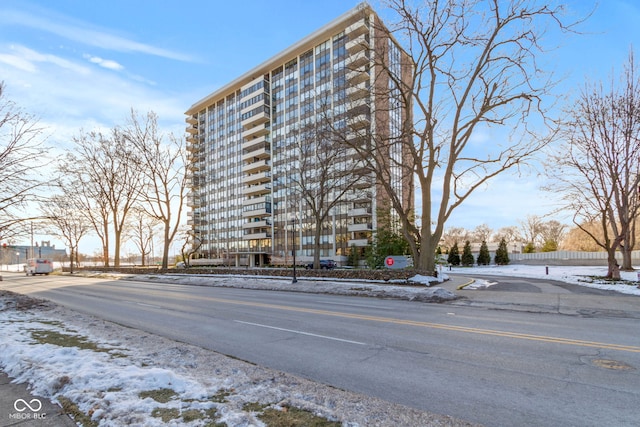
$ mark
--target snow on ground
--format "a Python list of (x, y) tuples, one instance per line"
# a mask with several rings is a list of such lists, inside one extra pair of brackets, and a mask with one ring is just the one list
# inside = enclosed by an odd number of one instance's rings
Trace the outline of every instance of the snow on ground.
[[(254, 409), (246, 408), (246, 404), (257, 404), (276, 409), (297, 407), (349, 427), (368, 426), (471, 426), (471, 424), (448, 417), (427, 413), (367, 396), (336, 389), (285, 373), (260, 367), (201, 348), (121, 326), (69, 310), (48, 302), (36, 301), (27, 297), (0, 291), (0, 320), (3, 335), (0, 344), (0, 369), (20, 383), (28, 383), (33, 393), (60, 403), (65, 399), (72, 402), (98, 426), (205, 426), (217, 422), (232, 426), (264, 426)], [(80, 336), (98, 347), (94, 349), (41, 342), (42, 337)], [(169, 401), (163, 403), (143, 394), (162, 389), (172, 390)], [(163, 421), (159, 416), (169, 412), (174, 419)]]
[(615, 291), (623, 294), (640, 295), (639, 280), (640, 271), (621, 271), (621, 282), (608, 281), (603, 279), (607, 272), (607, 267), (587, 266), (555, 266), (523, 265), (513, 264), (515, 265), (497, 266), (465, 267), (455, 267), (449, 272), (476, 278), (475, 283), (468, 286), (464, 289), (471, 289), (481, 287), (488, 287), (496, 283), (485, 279), (481, 279), (482, 275), (519, 277), (545, 279), (559, 281), (588, 287)]
[(442, 280), (433, 277), (417, 275), (408, 281), (364, 281), (344, 279), (318, 278), (303, 277), (298, 279), (297, 283), (292, 284), (291, 278), (259, 276), (255, 275), (240, 276), (217, 274), (187, 274), (173, 273), (164, 275), (137, 275), (127, 277), (137, 281), (146, 280), (157, 282), (188, 285), (209, 286), (219, 286), (250, 289), (275, 290), (285, 290), (291, 292), (304, 292), (323, 293), (339, 295), (354, 295), (374, 297), (383, 297), (428, 302), (439, 302), (457, 299), (454, 293), (439, 286), (434, 286), (449, 278), (444, 274)]

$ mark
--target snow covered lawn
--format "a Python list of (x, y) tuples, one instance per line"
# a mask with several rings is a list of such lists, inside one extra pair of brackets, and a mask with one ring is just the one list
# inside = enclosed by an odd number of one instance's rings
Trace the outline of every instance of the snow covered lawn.
[(623, 294), (640, 295), (639, 278), (640, 270), (631, 272), (621, 271), (621, 281), (608, 281), (603, 279), (607, 271), (607, 267), (575, 266), (555, 266), (523, 265), (513, 264), (515, 265), (497, 266), (467, 267), (455, 267), (449, 272), (476, 278), (476, 282), (467, 288), (491, 286), (492, 282), (481, 279), (483, 275), (520, 277), (555, 280), (588, 287), (615, 291)]

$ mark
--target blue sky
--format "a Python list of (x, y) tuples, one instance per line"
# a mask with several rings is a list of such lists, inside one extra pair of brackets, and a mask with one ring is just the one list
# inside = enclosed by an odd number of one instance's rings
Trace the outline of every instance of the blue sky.
[[(131, 108), (144, 112), (151, 109), (159, 114), (163, 127), (181, 135), (185, 127), (183, 112), (192, 104), (358, 4), (358, 0), (274, 0), (270, 1), (250, 0), (235, 1), (197, 0), (186, 2), (163, 0), (55, 0), (0, 0), (0, 80), (5, 82), (8, 96), (26, 110), (38, 116), (48, 130), (50, 146), (64, 147), (79, 131), (122, 124)], [(551, 45), (561, 46), (550, 54), (548, 63), (567, 78), (562, 87), (564, 94), (578, 89), (585, 79), (606, 80), (614, 70), (618, 75), (631, 47), (640, 48), (640, 0), (602, 0), (591, 17), (579, 29), (584, 35), (553, 39)], [(545, 214), (553, 209), (552, 198), (539, 192), (540, 178), (533, 174), (519, 178), (508, 176), (499, 178), (461, 207), (448, 225), (472, 228), (484, 222), (494, 229), (516, 224), (528, 214)], [(566, 0), (570, 13), (580, 17), (593, 8), (596, 0)], [(372, 4), (384, 18), (388, 14), (373, 0)], [(94, 248), (80, 248), (92, 254)]]

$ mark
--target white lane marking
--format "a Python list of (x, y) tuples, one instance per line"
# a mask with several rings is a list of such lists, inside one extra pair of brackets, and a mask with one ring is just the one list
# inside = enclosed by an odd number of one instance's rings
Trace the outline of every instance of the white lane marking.
[(359, 308), (371, 308), (379, 310), (394, 310), (393, 308), (381, 307), (376, 305), (364, 304), (342, 303), (333, 302), (325, 301), (315, 301), (315, 303), (328, 305), (345, 306)]
[(158, 308), (163, 308), (163, 307), (156, 305), (155, 305), (144, 303), (134, 301), (124, 300), (122, 301), (129, 304), (137, 305), (145, 307)]
[(367, 345), (366, 343), (327, 336), (300, 331), (282, 328), (261, 324), (237, 320), (233, 320), (238, 323), (260, 327), (282, 331), (294, 333), (303, 335), (332, 340), (348, 343), (360, 345)]

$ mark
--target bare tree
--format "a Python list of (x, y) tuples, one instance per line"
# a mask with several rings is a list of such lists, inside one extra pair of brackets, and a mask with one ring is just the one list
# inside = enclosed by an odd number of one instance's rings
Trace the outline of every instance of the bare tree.
[(525, 242), (532, 250), (539, 246), (540, 242), (540, 236), (542, 232), (543, 228), (543, 222), (541, 217), (537, 215), (528, 215), (524, 221), (520, 221), (520, 229)]
[(195, 236), (192, 229), (188, 228), (182, 228), (181, 235), (183, 243), (181, 247), (181, 254), (185, 267), (189, 267), (190, 265), (191, 257), (198, 252), (202, 244), (202, 242), (199, 238)]
[[(368, 151), (361, 150), (362, 158), (370, 161), (379, 181), (385, 188), (402, 222), (402, 229), (411, 246), (416, 268), (434, 271), (434, 254), (448, 220), (453, 212), (477, 189), (487, 184), (490, 179), (508, 170), (521, 167), (551, 141), (552, 135), (544, 126), (547, 122), (547, 106), (545, 102), (554, 84), (540, 67), (539, 58), (544, 51), (542, 37), (548, 25), (567, 30), (561, 19), (562, 8), (551, 8), (545, 1), (527, 0), (460, 0), (413, 2), (402, 0), (385, 0), (398, 17), (397, 23), (390, 26), (390, 30), (409, 55), (409, 59), (400, 56), (402, 70), (411, 68), (410, 78), (406, 79), (406, 72), (393, 69), (394, 62), (373, 52), (378, 70), (372, 90), (378, 100), (387, 98), (391, 106), (398, 104), (414, 114), (405, 116), (401, 126), (402, 136), (392, 138), (378, 137)], [(412, 215), (405, 210), (399, 193), (390, 183), (391, 167), (402, 168), (404, 175), (415, 174), (421, 193), (420, 223), (414, 223)], [(390, 161), (385, 170), (371, 162), (384, 158), (391, 144), (403, 143), (404, 154), (401, 159)], [(481, 133), (511, 130), (511, 134), (486, 143), (478, 150)], [(528, 124), (535, 122), (545, 135), (537, 134)], [(373, 40), (372, 45), (380, 46), (385, 40)], [(384, 34), (384, 28), (375, 34)]]
[(17, 227), (23, 222), (34, 218), (25, 218), (23, 211), (28, 202), (36, 199), (36, 191), (41, 182), (36, 175), (38, 167), (42, 166), (44, 158), (40, 138), (43, 131), (35, 117), (22, 111), (16, 104), (6, 98), (4, 82), (0, 82), (0, 239), (8, 239), (13, 237), (21, 231)]
[[(59, 175), (59, 186), (64, 189), (74, 189), (77, 202), (83, 208), (78, 211), (90, 224), (93, 232), (100, 239), (102, 247), (100, 257), (103, 261), (105, 267), (109, 267), (109, 234), (110, 230), (109, 223), (109, 204), (107, 194), (99, 178), (100, 168), (89, 167), (77, 163), (80, 158), (86, 158), (91, 155), (88, 150), (83, 157), (68, 152), (63, 161), (58, 164), (57, 168)], [(76, 142), (81, 141), (80, 146), (89, 145), (87, 134), (76, 138)], [(100, 134), (94, 134), (94, 138), (101, 138)]]
[(461, 227), (451, 227), (443, 232), (440, 242), (441, 244), (441, 248), (447, 252), (449, 251), (451, 247), (458, 242), (463, 242), (469, 239), (469, 231)]
[[(575, 251), (585, 251), (594, 252), (604, 250), (598, 245), (597, 245), (591, 235), (592, 234), (597, 236), (597, 241), (601, 240), (602, 231), (599, 223), (595, 222), (590, 224), (582, 224), (581, 227), (574, 227), (567, 231), (565, 238), (563, 239), (562, 248), (566, 250)], [(583, 228), (590, 229), (588, 234), (583, 231)]]
[(128, 228), (128, 234), (138, 250), (140, 251), (141, 259), (141, 263), (143, 267), (147, 265), (148, 258), (152, 251), (154, 232), (157, 225), (158, 225), (158, 221), (153, 218), (150, 218), (144, 211), (136, 209), (134, 212), (131, 222)]
[[(610, 88), (605, 89), (602, 84), (586, 84), (576, 102), (572, 104), (568, 120), (562, 125), (566, 142), (551, 159), (555, 167), (549, 171), (555, 180), (554, 191), (563, 193), (567, 208), (574, 212), (574, 223), (608, 253), (608, 268), (607, 277), (619, 278), (619, 269), (615, 256), (618, 249), (623, 249), (623, 269), (632, 269), (631, 254), (634, 243), (634, 225), (639, 213), (640, 157), (640, 82), (635, 70), (636, 65), (631, 52), (618, 86), (613, 78)], [(586, 225), (594, 223), (600, 224), (598, 233)]]
[(472, 234), (474, 242), (489, 242), (493, 231), (487, 224), (481, 224), (474, 229)]
[(313, 232), (313, 241), (314, 269), (320, 269), (321, 235), (331, 234), (331, 225), (329, 221), (332, 210), (345, 200), (347, 193), (353, 194), (363, 188), (370, 188), (372, 181), (370, 172), (356, 157), (355, 151), (348, 145), (343, 143), (341, 136), (342, 131), (337, 131), (327, 102), (321, 103), (319, 114), (300, 129), (296, 140), (297, 150), (297, 158), (289, 176), (290, 180), (296, 186), (294, 193), (302, 204), (301, 208), (308, 212)]
[(542, 245), (541, 250), (544, 252), (557, 251), (565, 235), (566, 225), (556, 220), (551, 220), (541, 224), (540, 232), (540, 236), (542, 240)]
[(517, 241), (522, 241), (523, 239), (517, 226), (506, 226), (508, 227), (503, 227), (496, 231), (494, 235), (494, 241), (498, 242), (504, 239), (506, 243), (513, 243)]
[(66, 188), (63, 194), (51, 197), (40, 203), (40, 209), (44, 218), (50, 223), (51, 227), (50, 232), (63, 240), (69, 249), (70, 253), (70, 272), (74, 273), (74, 266), (79, 265), (78, 255), (78, 248), (80, 240), (88, 233), (91, 227), (86, 218), (79, 213), (83, 208), (79, 202), (73, 189)]
[(126, 131), (126, 136), (140, 156), (139, 172), (144, 178), (146, 191), (141, 194), (142, 209), (151, 217), (162, 223), (163, 227), (163, 245), (162, 268), (167, 268), (170, 246), (179, 228), (187, 190), (186, 157), (186, 151), (181, 140), (170, 134), (167, 138), (159, 132), (157, 123), (158, 117), (154, 112), (148, 112), (144, 118), (140, 118), (133, 110)]
[(102, 240), (105, 265), (108, 265), (109, 255), (109, 233), (112, 226), (115, 241), (114, 256), (114, 266), (119, 268), (122, 237), (129, 214), (139, 199), (142, 183), (139, 171), (139, 155), (128, 141), (121, 129), (114, 127), (109, 135), (105, 135), (100, 132), (82, 132), (74, 138), (75, 148), (66, 155), (64, 164), (59, 167), (61, 171), (73, 177), (73, 183), (81, 194), (85, 207), (95, 231)]

